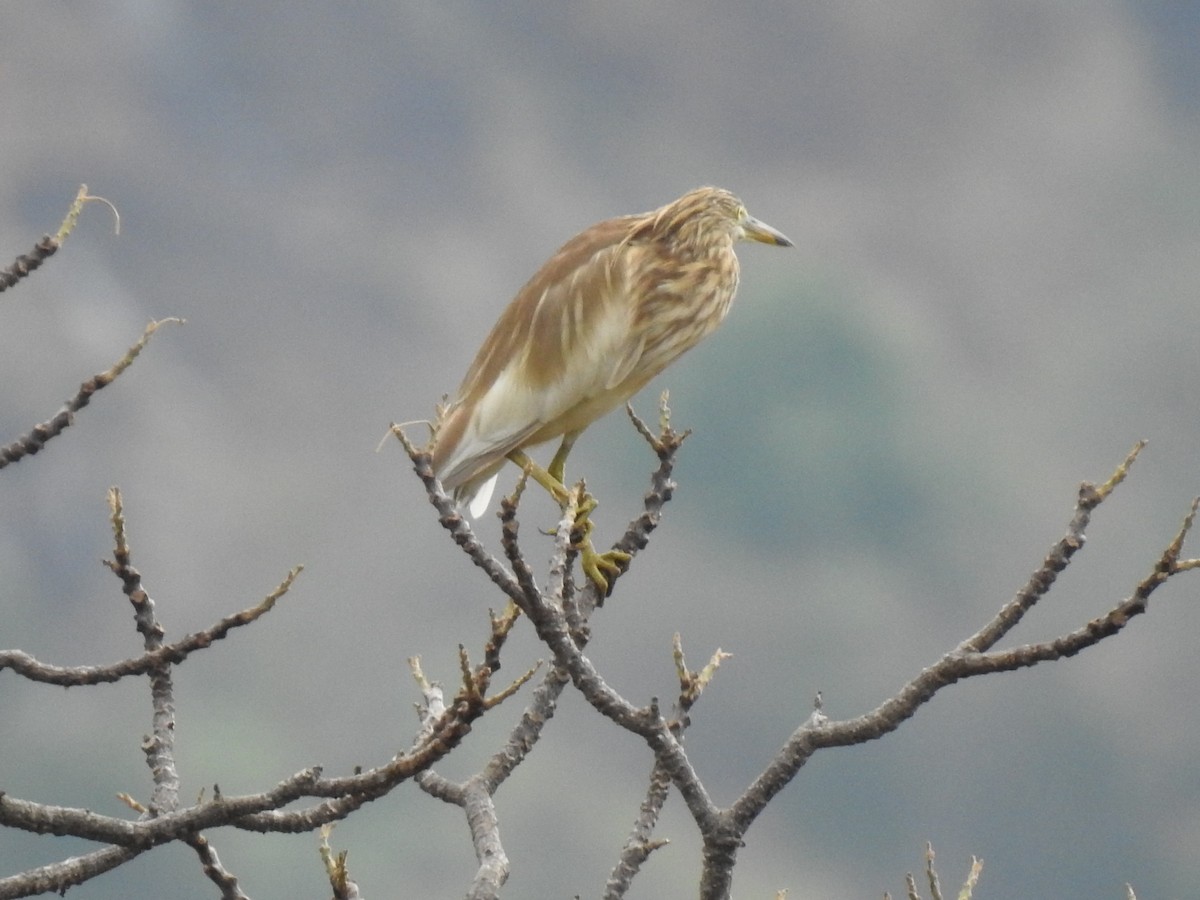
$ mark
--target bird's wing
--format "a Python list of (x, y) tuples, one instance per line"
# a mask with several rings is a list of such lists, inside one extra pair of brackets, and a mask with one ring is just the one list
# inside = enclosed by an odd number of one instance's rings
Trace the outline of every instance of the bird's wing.
[(544, 441), (588, 424), (571, 420), (572, 411), (623, 382), (637, 365), (642, 342), (634, 327), (635, 306), (630, 300), (628, 255), (640, 249), (625, 243), (630, 218), (599, 222), (564, 245), (520, 291), (497, 322), (478, 353), (441, 428), (434, 461), (445, 486), (460, 485), (522, 445)]

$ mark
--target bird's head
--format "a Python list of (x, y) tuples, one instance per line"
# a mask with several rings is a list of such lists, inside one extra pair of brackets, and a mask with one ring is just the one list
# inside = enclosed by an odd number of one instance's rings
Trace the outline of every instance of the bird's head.
[(691, 191), (657, 211), (653, 218), (655, 228), (675, 237), (676, 241), (690, 245), (698, 250), (718, 244), (729, 245), (745, 239), (778, 246), (790, 247), (793, 243), (779, 231), (750, 215), (741, 200), (727, 190), (714, 187), (702, 187)]

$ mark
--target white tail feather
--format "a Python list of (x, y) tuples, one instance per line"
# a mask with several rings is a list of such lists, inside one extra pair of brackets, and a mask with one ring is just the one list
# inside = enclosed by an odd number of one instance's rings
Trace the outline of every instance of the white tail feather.
[(468, 502), (468, 509), (472, 519), (478, 519), (485, 513), (489, 505), (498, 477), (498, 473), (483, 483), (475, 494)]

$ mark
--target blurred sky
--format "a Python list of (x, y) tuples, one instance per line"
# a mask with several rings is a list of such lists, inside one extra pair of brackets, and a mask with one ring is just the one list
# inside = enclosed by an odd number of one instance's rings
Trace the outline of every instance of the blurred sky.
[[(460, 641), (477, 654), (497, 595), (443, 534), (397, 446), (374, 452), (390, 421), (425, 418), (458, 381), (501, 307), (564, 239), (602, 217), (651, 209), (702, 183), (727, 186), (799, 248), (744, 247), (741, 297), (724, 328), (636, 399), (645, 415), (669, 387), (676, 425), (692, 428), (665, 523), (597, 621), (590, 653), (609, 681), (635, 702), (673, 695), (669, 637), (678, 630), (695, 665), (719, 646), (734, 653), (694, 713), (687, 748), (718, 802), (734, 799), (807, 712), (818, 688), (832, 717), (861, 715), (983, 623), (1019, 587), (1066, 527), (1080, 480), (1104, 480), (1139, 437), (1151, 440), (1129, 481), (1095, 515), (1086, 550), (1010, 641), (1040, 641), (1102, 614), (1147, 574), (1200, 488), (1200, 353), (1200, 6), (1190, 2), (746, 2), (205, 4), (154, 0), (6, 3), (0, 38), (0, 246), (9, 260), (56, 227), (80, 182), (121, 208), (121, 235), (102, 206), (90, 206), (60, 255), (0, 301), (0, 441), (50, 416), (82, 380), (114, 363), (152, 317), (182, 316), (43, 453), (1, 473), (0, 643), (60, 664), (108, 663), (140, 648), (119, 584), (97, 561), (112, 552), (104, 492), (122, 486), (135, 558), (172, 639), (258, 601), (297, 562), (308, 568), (280, 609), (176, 670), (183, 796), (217, 782), (226, 794), (263, 789), (305, 765), (376, 765), (407, 744), (416, 725), (406, 656), (453, 685)], [(1065, 663), (954, 686), (882, 742), (818, 756), (751, 831), (735, 882), (737, 897), (896, 896), (931, 839), (947, 884), (985, 858), (981, 896), (1121, 897), (1128, 880), (1143, 897), (1194, 897), (1200, 888), (1199, 584), (1183, 577), (1120, 637)], [(515, 897), (596, 895), (636, 812), (649, 755), (568, 693), (544, 742), (497, 798)], [(139, 743), (151, 720), (142, 682), (66, 692), (1, 679), (0, 790), (121, 816), (115, 793), (149, 794)], [(336, 830), (366, 896), (461, 897), (475, 864), (458, 814), (406, 786)], [(570, 459), (602, 501), (596, 517), (602, 540), (635, 514), (655, 460), (620, 414), (591, 429)], [(252, 897), (289, 897), (321, 890), (315, 837), (209, 836)], [(674, 797), (635, 897), (693, 897), (699, 864), (694, 830)], [(82, 898), (124, 897), (167, 879), (174, 898), (211, 896), (193, 858), (173, 847), (71, 893)], [(477, 769), (521, 710), (517, 697), (480, 726), (443, 770), (461, 776)], [(0, 834), (3, 875), (88, 847)], [(534, 533), (554, 512), (532, 501), (523, 533), (534, 561), (550, 553)], [(544, 655), (523, 630), (505, 658), (505, 675)]]

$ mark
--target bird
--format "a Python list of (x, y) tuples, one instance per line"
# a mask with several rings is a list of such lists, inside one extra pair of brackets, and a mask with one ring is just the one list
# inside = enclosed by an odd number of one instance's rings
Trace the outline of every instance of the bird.
[[(544, 487), (565, 507), (569, 494), (564, 483), (565, 459), (585, 427), (632, 397), (655, 376), (717, 328), (730, 310), (739, 281), (739, 263), (733, 246), (744, 239), (782, 247), (794, 246), (781, 232), (751, 216), (742, 201), (728, 190), (706, 185), (646, 213), (609, 219), (592, 225), (565, 243), (516, 294), (481, 345), (454, 398), (440, 407), (431, 442), (432, 469), (446, 491), (476, 519), (486, 511), (500, 471), (511, 460)], [(601, 555), (591, 546), (588, 516), (596, 501), (585, 495), (580, 501), (576, 524), (582, 526), (581, 567), (604, 595), (629, 555), (615, 550)], [(524, 451), (557, 438), (562, 442), (551, 463), (543, 470)]]

